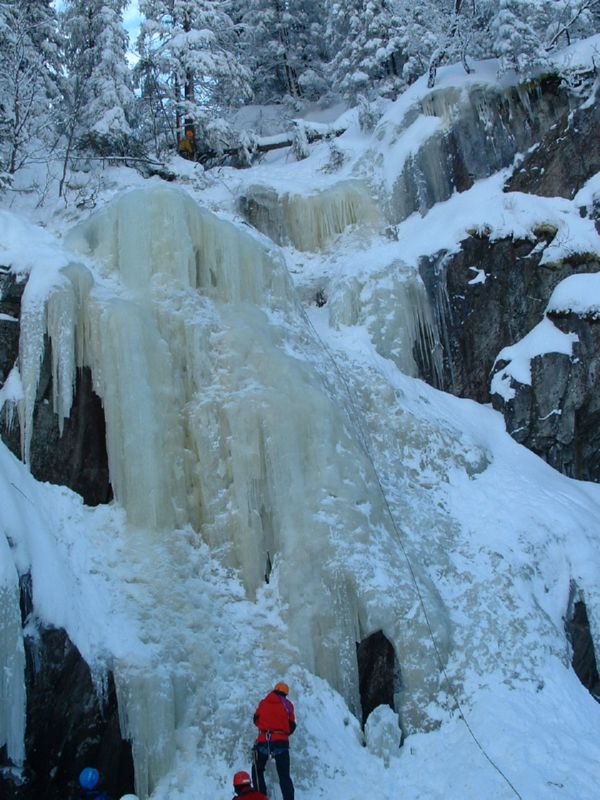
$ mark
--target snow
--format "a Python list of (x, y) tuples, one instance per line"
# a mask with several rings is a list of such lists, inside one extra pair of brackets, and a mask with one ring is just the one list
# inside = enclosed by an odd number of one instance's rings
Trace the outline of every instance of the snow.
[(552, 294), (547, 307), (547, 312), (562, 313), (573, 313), (583, 316), (589, 316), (596, 319), (600, 314), (600, 276), (596, 274), (580, 274), (570, 276), (559, 283)]
[[(554, 325), (549, 317), (544, 317), (540, 323), (522, 339), (514, 345), (503, 348), (497, 356), (496, 363), (505, 361), (509, 363), (493, 375), (490, 392), (498, 394), (506, 400), (512, 399), (515, 395), (515, 391), (511, 384), (511, 379), (523, 384), (531, 385), (531, 358), (552, 352), (564, 354), (568, 356), (572, 356), (573, 344), (579, 340), (577, 335), (573, 333), (564, 333)], [(552, 310), (552, 300), (547, 310)]]
[[(538, 225), (558, 231), (544, 252), (544, 264), (555, 264), (575, 253), (600, 254), (599, 234), (578, 209), (594, 200), (597, 180), (572, 201), (504, 192), (505, 170), (385, 231), (383, 223), (339, 225), (324, 249), (277, 248), (240, 221), (235, 201), (249, 187), (261, 184), (310, 202), (342, 197), (363, 168), (374, 141), (351, 124), (339, 141), (349, 160), (334, 177), (322, 172), (328, 145), (314, 144), (310, 158), (298, 164), (277, 153), (245, 173), (223, 168), (215, 180), (182, 163), (179, 190), (151, 181), (141, 190), (129, 172), (113, 173), (96, 212), (48, 209), (45, 229), (31, 223), (40, 210), (0, 211), (0, 262), (28, 281), (22, 305), (20, 359), (0, 391), (4, 414), (18, 406), (28, 442), (45, 332), (53, 339), (54, 410), (67, 417), (76, 367), (88, 364), (105, 408), (113, 503), (88, 509), (71, 490), (34, 481), (27, 467), (0, 445), (0, 591), (2, 599), (0, 738), (16, 766), (21, 763), (24, 716), (22, 637), (18, 625), (17, 577), (31, 571), (35, 614), (25, 632), (47, 625), (63, 626), (90, 666), (100, 693), (109, 669), (115, 673), (123, 733), (133, 739), (137, 794), (157, 800), (226, 796), (234, 770), (248, 768), (254, 706), (279, 678), (288, 681), (300, 725), (292, 740), (292, 770), (299, 800), (336, 796), (426, 799), (527, 798), (593, 800), (600, 780), (599, 707), (573, 674), (563, 622), (572, 585), (585, 600), (597, 649), (600, 641), (599, 487), (563, 477), (507, 436), (502, 416), (489, 408), (439, 392), (415, 378), (411, 350), (430, 318), (417, 270), (419, 257), (456, 249), (469, 230), (494, 238), (532, 239)], [(393, 711), (378, 708), (362, 733), (358, 720), (354, 642), (381, 628), (394, 645), (406, 683), (397, 704), (406, 737), (401, 749), (389, 745), (399, 731)], [(492, 387), (509, 398), (510, 381), (529, 382), (531, 358), (550, 351), (570, 355), (576, 336), (559, 331), (546, 314), (532, 332), (497, 355), (507, 364)], [(545, 313), (597, 314), (597, 275), (578, 275), (559, 283)], [(478, 81), (495, 82), (495, 64), (483, 63), (468, 77), (459, 66), (439, 69), (438, 86), (466, 90)], [(400, 145), (377, 140), (399, 163), (439, 124), (410, 122)], [(421, 80), (387, 110), (385, 119), (400, 122), (426, 90)], [(392, 158), (380, 162), (381, 177), (391, 182)], [(322, 309), (313, 304), (316, 287), (328, 298)], [(484, 265), (476, 265), (471, 283), (485, 280)], [(274, 564), (268, 584), (264, 580), (267, 551)], [(585, 56), (583, 45), (568, 56), (574, 64)], [(268, 783), (277, 798), (273, 772)]]
[[(43, 298), (56, 279), (57, 271), (68, 262), (64, 251), (54, 235), (38, 226), (32, 224), (17, 214), (1, 209), (0, 214), (0, 264), (10, 266), (10, 271), (19, 279), (30, 273), (35, 268), (35, 296)], [(30, 294), (34, 294), (34, 289), (27, 287)]]

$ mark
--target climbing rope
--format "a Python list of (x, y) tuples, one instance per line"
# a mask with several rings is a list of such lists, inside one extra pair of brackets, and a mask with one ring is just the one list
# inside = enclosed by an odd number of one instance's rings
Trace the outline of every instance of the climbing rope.
[(415, 588), (440, 670), (447, 685), (448, 692), (454, 703), (459, 715), (473, 741), (485, 759), (501, 777), (510, 789), (519, 800), (523, 800), (522, 796), (508, 777), (488, 753), (477, 736), (469, 723), (445, 666), (438, 647), (418, 580), (399, 528), (396, 522), (372, 456), (367, 435), (361, 423), (361, 416), (356, 405), (351, 388), (343, 372), (339, 367), (332, 351), (324, 341), (312, 323), (306, 312), (302, 308), (302, 313), (310, 330), (311, 330), (332, 364), (344, 387), (350, 404), (346, 408), (351, 423), (356, 430), (361, 447), (367, 459), (370, 464), (382, 498), (393, 528), (396, 534), (413, 583)]

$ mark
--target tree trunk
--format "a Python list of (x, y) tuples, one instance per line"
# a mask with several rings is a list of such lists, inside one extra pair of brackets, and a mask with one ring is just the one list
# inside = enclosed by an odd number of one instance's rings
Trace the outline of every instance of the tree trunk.
[[(264, 153), (283, 148), (293, 146), (295, 139), (295, 133), (289, 133), (285, 139), (269, 142), (256, 142), (251, 149), (251, 156), (260, 153)], [(219, 152), (211, 150), (204, 151), (198, 154), (197, 159), (200, 163), (206, 163), (214, 160), (235, 157), (240, 153), (241, 147), (231, 147)], [(347, 128), (339, 128), (323, 132), (306, 130), (306, 137), (309, 144), (321, 140), (331, 138), (335, 138), (343, 134)]]

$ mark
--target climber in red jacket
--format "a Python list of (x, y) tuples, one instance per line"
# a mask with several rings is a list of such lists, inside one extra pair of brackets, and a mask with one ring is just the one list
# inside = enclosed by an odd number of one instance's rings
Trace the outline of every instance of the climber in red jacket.
[(238, 797), (242, 797), (246, 800), (268, 800), (265, 794), (257, 791), (253, 788), (250, 776), (247, 772), (240, 771), (235, 773), (233, 779), (233, 783), (235, 794), (233, 800), (237, 800)]
[(289, 738), (296, 728), (294, 706), (288, 699), (289, 687), (284, 682), (278, 682), (274, 688), (259, 704), (254, 715), (254, 723), (258, 729), (258, 735), (253, 751), (253, 782), (260, 792), (267, 793), (264, 772), (269, 757), (274, 758), (279, 779), (283, 800), (294, 800), (294, 787), (290, 775)]

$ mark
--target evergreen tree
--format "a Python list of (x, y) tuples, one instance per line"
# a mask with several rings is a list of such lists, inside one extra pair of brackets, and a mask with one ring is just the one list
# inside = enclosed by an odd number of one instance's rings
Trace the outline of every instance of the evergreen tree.
[(398, 24), (396, 45), (397, 49), (396, 59), (399, 64), (403, 84), (407, 85), (413, 82), (428, 70), (432, 58), (444, 40), (450, 27), (448, 16), (448, 4), (435, 0), (429, 0), (416, 4), (410, 0), (397, 0), (395, 8)]
[(323, 13), (322, 3), (317, 0), (232, 0), (232, 12), (239, 35), (239, 46), (242, 60), (248, 65), (252, 79), (253, 96), (257, 102), (268, 103), (277, 102), (286, 97), (298, 98), (302, 96), (314, 99), (325, 93), (328, 89), (324, 74), (324, 65), (327, 59), (325, 48)]
[(232, 21), (219, 0), (141, 0), (140, 9), (145, 16), (138, 41), (141, 62), (137, 72), (145, 106), (154, 115), (160, 115), (158, 138), (176, 133), (179, 137), (185, 129), (193, 129), (196, 135), (212, 148), (218, 146), (223, 124), (218, 114), (224, 106), (240, 104), (249, 94), (249, 74), (237, 58), (235, 33)]
[(563, 46), (575, 39), (586, 37), (598, 30), (598, 16), (600, 4), (597, 0), (500, 0), (497, 10), (491, 19), (490, 26), (493, 53), (500, 58), (501, 70), (514, 69), (522, 73), (527, 73), (548, 63), (552, 51), (558, 46)]
[(103, 152), (109, 152), (116, 147), (121, 149), (131, 134), (129, 122), (132, 112), (134, 97), (132, 92), (130, 71), (127, 62), (127, 35), (123, 26), (123, 10), (128, 0), (66, 0), (62, 21), (66, 43), (66, 64), (68, 72), (68, 83), (65, 97), (66, 107), (65, 130), (71, 139), (75, 138), (80, 145), (87, 144)]
[(303, 96), (310, 100), (314, 100), (330, 92), (326, 67), (331, 55), (328, 49), (325, 33), (326, 26), (323, 0), (294, 0), (290, 7), (295, 9), (296, 17), (295, 32), (296, 30), (294, 62), (296, 66), (300, 90)]
[(436, 15), (436, 22), (439, 27), (440, 16), (444, 20), (437, 45), (430, 57), (428, 71), (428, 83), (430, 87), (434, 85), (437, 69), (441, 64), (462, 61), (466, 72), (470, 71), (468, 57), (473, 47), (473, 33), (476, 28), (472, 22), (479, 17), (477, 2), (468, 3), (464, 0), (451, 0), (450, 6), (442, 9), (441, 15)]
[(55, 13), (49, 0), (5, 0), (0, 6), (0, 170), (6, 175), (12, 175), (35, 155), (40, 158), (46, 150), (50, 149), (55, 132), (53, 111), (56, 107), (61, 85), (60, 42)]
[(398, 4), (392, 0), (353, 0), (348, 4), (334, 0), (328, 4), (327, 32), (330, 50), (334, 55), (330, 65), (330, 72), (334, 89), (353, 103), (359, 95), (370, 97), (376, 95), (395, 96), (403, 86), (402, 69), (405, 58), (403, 50), (406, 27)]

